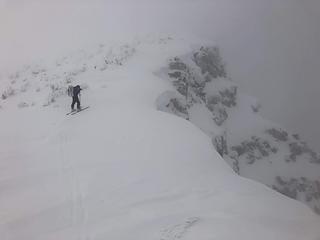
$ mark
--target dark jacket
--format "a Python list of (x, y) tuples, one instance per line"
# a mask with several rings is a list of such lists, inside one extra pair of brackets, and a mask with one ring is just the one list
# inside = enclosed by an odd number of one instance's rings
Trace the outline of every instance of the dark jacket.
[(78, 96), (78, 95), (82, 89), (81, 89), (79, 85), (78, 85), (74, 87), (73, 90), (73, 94), (74, 98), (76, 96)]

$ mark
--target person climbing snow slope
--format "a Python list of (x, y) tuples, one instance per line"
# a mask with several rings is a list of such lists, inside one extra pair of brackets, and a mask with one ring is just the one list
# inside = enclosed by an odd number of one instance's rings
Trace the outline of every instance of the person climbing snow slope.
[(72, 97), (72, 99), (71, 110), (74, 111), (74, 105), (77, 104), (77, 110), (81, 110), (81, 106), (79, 98), (80, 94), (81, 89), (82, 90), (80, 86), (78, 85), (74, 86), (76, 87), (70, 86), (68, 88), (68, 95)]

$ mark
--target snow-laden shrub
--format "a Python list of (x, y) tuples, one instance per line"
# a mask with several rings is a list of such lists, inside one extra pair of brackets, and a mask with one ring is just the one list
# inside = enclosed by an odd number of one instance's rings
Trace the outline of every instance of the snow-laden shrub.
[(45, 73), (47, 70), (46, 69), (39, 66), (35, 66), (33, 70), (31, 70), (32, 74), (36, 76), (37, 75), (42, 74), (40, 73)]
[(47, 106), (55, 102), (57, 98), (61, 96), (66, 95), (66, 87), (60, 84), (51, 84), (50, 86), (50, 90), (51, 90), (47, 99), (43, 105), (46, 106)]
[(18, 104), (18, 108), (25, 108), (29, 106), (30, 105), (25, 102), (21, 102)]
[(156, 105), (158, 110), (174, 114), (185, 119), (189, 118), (186, 104), (185, 99), (182, 98), (178, 96), (175, 92), (171, 91), (166, 91), (159, 96), (156, 101)]
[(1, 98), (4, 100), (11, 96), (13, 96), (15, 94), (15, 90), (11, 87), (9, 86), (2, 94)]
[(187, 70), (187, 65), (184, 63), (183, 63), (181, 59), (177, 57), (176, 57), (170, 61), (169, 64), (169, 69), (178, 71), (182, 71), (182, 72)]
[(300, 141), (301, 142), (290, 142), (289, 144), (290, 154), (286, 160), (288, 162), (295, 162), (297, 161), (297, 157), (304, 155), (308, 156), (310, 163), (316, 163), (320, 164), (320, 156), (314, 151), (304, 142)]
[(197, 66), (201, 69), (201, 73), (203, 74), (207, 74), (207, 73), (213, 78), (223, 77), (224, 78), (227, 76), (225, 68), (225, 65), (220, 54), (219, 48), (217, 47), (201, 47), (200, 49), (193, 54), (193, 59)]
[(236, 105), (237, 87), (234, 86), (227, 88), (219, 92), (221, 103), (227, 107), (231, 108), (232, 107), (236, 106)]
[(272, 137), (278, 141), (282, 141), (283, 142), (288, 141), (288, 133), (285, 131), (281, 129), (271, 128), (272, 129), (267, 129), (266, 132), (267, 133), (271, 135)]
[(251, 107), (251, 108), (254, 113), (258, 113), (259, 112), (261, 108), (261, 104), (259, 103), (254, 103), (256, 104), (252, 104)]
[(170, 72), (168, 74), (171, 79), (173, 79), (172, 83), (179, 93), (184, 96), (187, 96), (188, 92), (188, 88), (190, 84), (191, 81), (190, 76), (190, 71), (185, 63), (183, 63), (181, 59), (177, 57), (173, 58), (175, 59), (170, 60), (169, 65)]
[(296, 140), (300, 140), (300, 136), (297, 134), (292, 134), (292, 137)]
[(227, 143), (225, 135), (220, 135), (218, 136), (214, 136), (216, 137), (212, 138), (212, 142), (216, 150), (221, 156), (222, 158), (223, 156), (228, 154), (228, 150)]
[(226, 121), (228, 117), (228, 113), (227, 113), (226, 109), (220, 106), (218, 105), (220, 104), (215, 104), (217, 98), (212, 97), (208, 102), (208, 109), (212, 112), (213, 116), (213, 119), (218, 126), (220, 126)]
[(200, 50), (196, 51), (190, 56), (186, 56), (182, 58), (178, 57), (175, 57), (169, 60), (168, 67), (167, 69), (169, 78), (175, 88), (181, 95), (185, 96), (188, 108), (197, 103), (204, 104), (211, 112), (213, 116), (212, 118), (219, 127), (225, 122), (228, 117), (228, 108), (236, 106), (237, 92), (237, 87), (228, 79), (226, 79), (225, 69), (217, 48), (201, 47)]
[(240, 145), (232, 146), (231, 149), (237, 153), (239, 157), (243, 157), (242, 156), (246, 158), (248, 164), (252, 164), (256, 161), (265, 158), (263, 157), (268, 157), (269, 155), (277, 152), (279, 150), (274, 146), (273, 146), (267, 141), (255, 136), (252, 136), (250, 140), (246, 140), (242, 142), (241, 143)]
[(313, 208), (316, 212), (320, 214), (320, 179), (318, 180), (312, 180), (305, 178), (307, 177), (289, 178), (277, 176), (275, 180), (275, 183), (272, 185), (273, 189), (274, 189), (283, 194), (294, 199), (299, 200), (305, 202)]
[(107, 66), (112, 65), (121, 66), (125, 64), (128, 60), (130, 58), (135, 54), (136, 50), (135, 48), (126, 44), (124, 45), (123, 45), (118, 48), (110, 49), (108, 53), (103, 59), (102, 65), (100, 68), (101, 71), (103, 71), (108, 68), (107, 67)]
[(227, 113), (228, 108), (230, 108), (236, 106), (237, 87), (232, 86), (219, 91), (216, 91), (212, 94), (206, 94), (206, 107), (211, 111), (213, 115), (213, 119), (218, 126), (220, 126), (227, 120), (228, 116), (228, 111)]
[(228, 154), (223, 156), (223, 157), (230, 165), (237, 174), (240, 174), (239, 157), (237, 152), (235, 151), (229, 151), (228, 149)]
[(220, 126), (227, 120), (228, 116), (227, 109), (236, 106), (236, 102), (237, 88), (235, 87), (230, 87), (218, 92), (218, 93), (211, 95), (207, 94), (206, 97), (206, 106), (212, 113), (214, 117), (213, 118), (213, 119), (219, 127)]
[(188, 98), (190, 103), (195, 103), (201, 101), (205, 101), (205, 94), (204, 90), (206, 83), (205, 78), (197, 73), (193, 66), (188, 65), (182, 61), (179, 57), (175, 57), (169, 61), (168, 75), (172, 81), (174, 86), (180, 94)]

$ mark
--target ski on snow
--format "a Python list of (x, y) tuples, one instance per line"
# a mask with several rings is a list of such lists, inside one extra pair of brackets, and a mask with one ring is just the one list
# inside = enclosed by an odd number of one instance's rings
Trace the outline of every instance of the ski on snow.
[(80, 109), (81, 110), (72, 111), (66, 114), (67, 115), (73, 115), (82, 111), (89, 108), (89, 106), (85, 107)]

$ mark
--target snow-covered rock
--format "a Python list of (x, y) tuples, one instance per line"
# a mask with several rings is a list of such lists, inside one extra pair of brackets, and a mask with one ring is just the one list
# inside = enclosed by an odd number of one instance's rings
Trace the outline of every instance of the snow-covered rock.
[[(171, 82), (176, 91), (166, 95), (166, 105), (158, 104), (159, 109), (182, 117), (189, 120), (211, 137), (213, 144), (217, 150), (233, 168), (240, 175), (257, 180), (290, 197), (306, 203), (318, 213), (320, 213), (320, 156), (295, 134), (290, 134), (275, 123), (263, 119), (258, 113), (260, 106), (257, 100), (238, 92), (238, 86), (227, 77), (227, 72), (218, 48), (214, 47), (202, 47), (180, 56), (174, 56), (167, 61), (167, 66), (162, 67), (159, 75)], [(160, 99), (165, 98), (162, 94)]]

